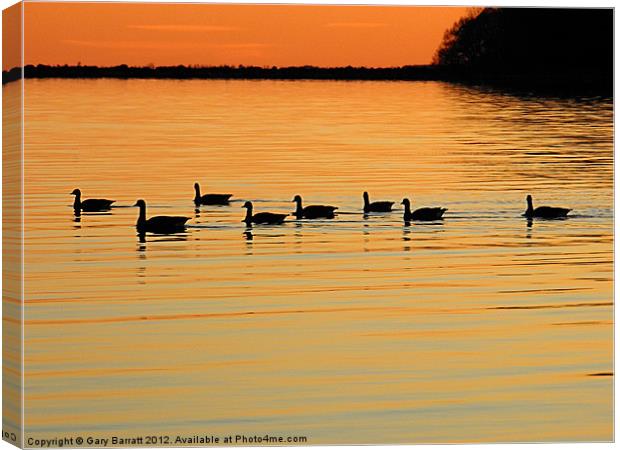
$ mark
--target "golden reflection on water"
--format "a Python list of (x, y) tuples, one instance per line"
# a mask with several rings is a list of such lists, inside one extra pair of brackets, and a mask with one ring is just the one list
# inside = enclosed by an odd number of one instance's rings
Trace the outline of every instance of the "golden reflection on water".
[[(305, 435), (311, 444), (332, 443), (594, 440), (612, 440), (612, 376), (612, 344), (613, 197), (612, 101), (526, 98), (438, 83), (359, 82), (28, 80), (26, 84), (25, 186), (26, 286), (26, 436), (45, 437), (61, 432), (101, 436), (145, 434), (252, 434)], [(292, 212), (294, 194), (302, 194), (305, 202), (340, 206), (335, 220), (294, 221), (278, 226), (244, 227), (243, 200), (253, 200), (255, 211)], [(411, 199), (414, 207), (439, 205), (449, 208), (442, 223), (404, 225), (401, 210), (363, 217), (361, 193), (366, 189), (374, 200)], [(147, 235), (142, 243), (135, 232), (137, 198), (147, 200), (147, 215), (184, 215), (192, 218), (186, 233), (167, 236)], [(527, 222), (522, 216), (527, 192), (537, 203), (573, 207), (570, 220)], [(85, 213), (74, 219), (69, 192), (77, 187), (88, 197), (115, 198), (117, 207), (106, 213)], [(235, 193), (231, 206), (193, 207), (193, 183), (197, 180), (205, 192)]]
[(21, 445), (20, 431), (22, 428), (22, 399), (21, 384), (23, 368), (22, 363), (22, 310), (21, 306), (22, 288), (22, 225), (22, 185), (21, 181), (22, 167), (21, 161), (22, 151), (21, 145), (22, 129), (22, 81), (16, 81), (3, 88), (3, 126), (2, 143), (3, 149), (2, 172), (2, 239), (3, 251), (2, 255), (3, 273), (2, 293), (3, 297), (2, 315), (3, 319), (2, 334), (2, 370), (3, 436), (16, 445)]

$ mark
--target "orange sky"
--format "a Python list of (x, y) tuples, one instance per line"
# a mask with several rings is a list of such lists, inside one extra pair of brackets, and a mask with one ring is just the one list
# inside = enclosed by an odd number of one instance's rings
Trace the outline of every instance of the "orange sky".
[(31, 2), (24, 6), (25, 50), (25, 63), (114, 65), (125, 63), (131, 65), (163, 65), (184, 64), (217, 65), (222, 64), (272, 66), (303, 65), (332, 66), (359, 65), (376, 67), (429, 63), (446, 29), (466, 12), (464, 7), (259, 5), (68, 3), (45, 3)]
[(2, 30), (3, 35), (2, 42), (2, 48), (3, 70), (6, 70), (15, 67), (21, 66), (21, 44), (20, 40), (21, 32), (21, 17), (22, 3), (17, 3), (3, 10), (2, 19)]

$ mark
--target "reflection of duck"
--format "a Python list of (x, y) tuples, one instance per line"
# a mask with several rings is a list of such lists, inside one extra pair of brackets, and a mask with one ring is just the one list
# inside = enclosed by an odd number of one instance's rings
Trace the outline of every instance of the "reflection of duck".
[(298, 219), (307, 218), (305, 219), (328, 218), (334, 218), (334, 211), (339, 208), (333, 206), (321, 205), (311, 205), (306, 207), (302, 207), (302, 200), (301, 196), (297, 195), (293, 198), (293, 202), (296, 202), (296, 208), (295, 215)]
[(548, 219), (565, 218), (571, 209), (566, 208), (543, 206), (538, 207), (534, 209), (533, 206), (532, 195), (527, 195), (526, 199), (528, 207), (523, 215), (529, 219), (534, 218), (543, 218)]
[(77, 212), (83, 211), (86, 212), (90, 212), (105, 211), (110, 209), (112, 204), (116, 201), (112, 200), (102, 199), (87, 199), (81, 202), (81, 193), (80, 189), (74, 189), (70, 194), (75, 196), (74, 205), (74, 210)]
[(385, 201), (369, 202), (369, 196), (368, 192), (363, 192), (364, 206), (364, 213), (373, 212), (391, 212), (394, 202)]
[(201, 196), (199, 183), (196, 182), (194, 185), (195, 193), (194, 203), (198, 206), (199, 205), (228, 205), (230, 197), (234, 194), (206, 194)]
[(280, 214), (276, 213), (264, 212), (253, 214), (253, 205), (251, 201), (246, 201), (242, 207), (247, 209), (246, 216), (244, 222), (249, 225), (253, 223), (258, 224), (282, 224), (288, 215), (289, 214)]
[(134, 206), (140, 207), (139, 217), (136, 226), (139, 233), (149, 232), (167, 234), (182, 231), (185, 229), (185, 224), (189, 219), (188, 217), (176, 216), (157, 216), (146, 219), (146, 201), (139, 199)]
[(441, 220), (443, 215), (447, 210), (446, 208), (436, 207), (428, 208), (428, 207), (416, 209), (415, 211), (411, 212), (409, 199), (404, 198), (401, 203), (405, 206), (404, 219), (406, 221), (428, 221)]

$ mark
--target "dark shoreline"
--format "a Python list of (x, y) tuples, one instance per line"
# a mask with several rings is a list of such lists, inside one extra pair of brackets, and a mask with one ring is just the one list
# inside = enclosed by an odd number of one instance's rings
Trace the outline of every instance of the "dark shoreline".
[[(123, 65), (109, 67), (87, 66), (70, 66), (26, 65), (24, 69), (24, 78), (54, 78), (87, 79), (107, 78), (122, 79), (234, 79), (261, 80), (330, 80), (355, 81), (441, 81), (488, 87), (531, 94), (569, 96), (596, 95), (613, 96), (613, 75), (601, 73), (597, 71), (578, 68), (568, 71), (533, 72), (525, 70), (508, 74), (500, 72), (490, 73), (460, 66), (422, 65), (388, 68), (342, 67), (325, 68), (309, 66), (291, 67), (219, 66), (202, 67), (184, 66), (134, 67)], [(3, 71), (2, 78), (3, 85), (21, 78), (21, 68), (14, 68), (9, 71)]]

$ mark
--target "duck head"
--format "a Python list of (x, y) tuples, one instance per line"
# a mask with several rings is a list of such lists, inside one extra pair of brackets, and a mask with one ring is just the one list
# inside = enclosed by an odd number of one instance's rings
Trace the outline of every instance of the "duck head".
[(140, 199), (139, 200), (138, 199), (134, 205), (131, 205), (135, 207), (145, 208), (146, 206), (146, 204), (144, 200)]
[(81, 192), (79, 188), (78, 190), (77, 188), (73, 190), (70, 194), (71, 195), (81, 196)]
[(409, 206), (410, 204), (410, 203), (409, 199), (405, 198), (404, 198), (401, 203), (402, 205)]
[(292, 202), (301, 203), (302, 199), (300, 195), (295, 195), (295, 196), (292, 201)]
[(252, 202), (248, 201), (247, 201), (243, 204), (242, 208), (246, 208), (251, 209), (253, 208)]

